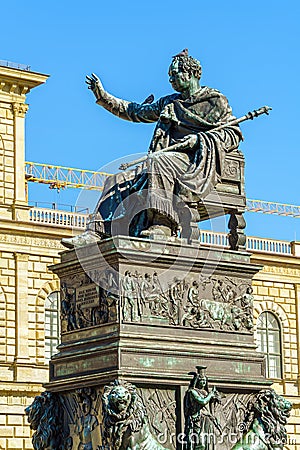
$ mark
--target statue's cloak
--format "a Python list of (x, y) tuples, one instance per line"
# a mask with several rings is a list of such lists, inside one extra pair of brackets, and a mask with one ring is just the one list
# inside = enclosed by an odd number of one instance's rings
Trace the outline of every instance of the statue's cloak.
[[(238, 147), (239, 141), (243, 138), (238, 125), (228, 126), (218, 131), (212, 131), (216, 126), (226, 124), (235, 119), (226, 97), (217, 90), (202, 86), (194, 95), (187, 99), (182, 98), (181, 94), (175, 94), (163, 97), (153, 104), (148, 105), (119, 101), (120, 114), (114, 110), (114, 113), (129, 121), (146, 123), (157, 122), (153, 137), (150, 144), (148, 152), (153, 153), (180, 142), (187, 136), (193, 134), (198, 136), (198, 144), (192, 149), (185, 149), (181, 151), (159, 153), (143, 164), (130, 171), (122, 172), (108, 178), (103, 193), (96, 210), (104, 220), (111, 220), (115, 212), (115, 217), (125, 214), (124, 205), (120, 207), (121, 203), (132, 194), (147, 191), (148, 195), (148, 202), (145, 208), (151, 208), (163, 211), (168, 215), (176, 218), (176, 212), (174, 208), (174, 195), (182, 201), (187, 203), (198, 201), (205, 198), (221, 178), (224, 164), (225, 154)], [(131, 201), (130, 208), (134, 207)]]

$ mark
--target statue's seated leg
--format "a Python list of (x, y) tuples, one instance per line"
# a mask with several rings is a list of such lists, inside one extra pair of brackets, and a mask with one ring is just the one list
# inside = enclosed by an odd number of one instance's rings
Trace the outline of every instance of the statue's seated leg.
[(148, 230), (143, 231), (142, 235), (160, 234), (168, 236), (177, 235), (180, 220), (177, 205), (181, 202), (174, 192), (176, 182), (188, 169), (190, 162), (188, 155), (184, 153), (176, 152), (168, 152), (164, 153), (152, 154), (148, 161), (147, 169), (148, 175), (147, 203), (147, 208), (155, 211), (153, 218), (153, 223)]
[(90, 230), (86, 230), (86, 231), (78, 235), (71, 238), (63, 238), (61, 239), (61, 243), (67, 248), (71, 249), (85, 246), (99, 241), (100, 240), (100, 236), (94, 232)]
[(87, 229), (82, 233), (78, 235), (71, 238), (62, 238), (61, 243), (67, 248), (73, 249), (74, 248), (81, 247), (97, 242), (101, 239), (108, 237), (103, 221), (98, 214), (93, 214), (87, 226)]
[(131, 184), (136, 181), (132, 170), (125, 173), (120, 173), (108, 177), (104, 185), (103, 191), (91, 219), (88, 224), (87, 228), (83, 233), (72, 238), (64, 238), (60, 241), (64, 246), (71, 249), (75, 247), (81, 247), (111, 236), (112, 232), (112, 223), (114, 219), (115, 229), (124, 229), (124, 226), (120, 224), (120, 220), (116, 220), (124, 214), (123, 199), (127, 197)]
[(148, 209), (149, 217), (152, 219), (148, 221), (148, 227), (140, 232), (140, 237), (148, 237), (152, 238), (159, 237), (166, 237), (177, 236), (177, 231), (178, 227), (177, 223), (165, 214), (160, 211), (150, 209), (149, 211)]
[(174, 188), (176, 180), (185, 173), (189, 166), (189, 158), (185, 153), (171, 152), (165, 154), (153, 155), (146, 163), (136, 170), (119, 173), (108, 178), (104, 186), (103, 192), (95, 210), (95, 215), (98, 219), (92, 221), (88, 228), (83, 234), (70, 239), (63, 239), (62, 244), (69, 248), (85, 245), (103, 238), (114, 235), (141, 236), (161, 235), (168, 236), (177, 235), (179, 220), (177, 209), (178, 200), (174, 194)]

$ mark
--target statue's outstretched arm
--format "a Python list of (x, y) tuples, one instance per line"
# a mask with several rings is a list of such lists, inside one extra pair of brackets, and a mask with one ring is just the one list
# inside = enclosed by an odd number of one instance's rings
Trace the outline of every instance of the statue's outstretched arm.
[(105, 90), (98, 76), (94, 74), (86, 77), (86, 83), (88, 84), (88, 88), (92, 90), (96, 98), (96, 103), (115, 115), (125, 120), (137, 122), (154, 122), (158, 120), (162, 106), (160, 101), (153, 104), (140, 104), (120, 99), (112, 95)]
[(115, 97), (107, 92), (104, 88), (98, 76), (93, 73), (91, 76), (86, 76), (86, 83), (88, 84), (88, 88), (92, 90), (96, 98), (96, 103), (103, 107), (110, 112), (119, 117), (126, 120), (131, 120), (127, 113), (128, 105), (129, 107), (130, 102)]

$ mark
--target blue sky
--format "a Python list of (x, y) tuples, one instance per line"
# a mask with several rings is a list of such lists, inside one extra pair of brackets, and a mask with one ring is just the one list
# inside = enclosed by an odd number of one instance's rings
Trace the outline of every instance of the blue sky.
[[(122, 121), (98, 107), (84, 83), (85, 75), (94, 72), (101, 76), (104, 86), (115, 95), (133, 101), (142, 101), (152, 92), (156, 98), (172, 92), (168, 82), (167, 72), (171, 56), (188, 46), (191, 55), (199, 59), (203, 66), (202, 84), (217, 88), (227, 95), (234, 112), (238, 116), (266, 104), (274, 107), (269, 117), (263, 116), (250, 123), (242, 125), (245, 140), (242, 146), (246, 159), (246, 188), (248, 197), (299, 205), (299, 110), (299, 35), (300, 3), (295, 0), (283, 2), (267, 0), (246, 2), (236, 1), (156, 1), (149, 2), (93, 1), (87, 2), (55, 1), (44, 3), (29, 0), (5, 2), (1, 7), (1, 48), (0, 59), (8, 60), (31, 65), (32, 70), (52, 75), (46, 84), (32, 91), (27, 98), (31, 108), (27, 114), (26, 137), (26, 160), (97, 170), (107, 166), (113, 160), (132, 153), (146, 151), (153, 129), (153, 125), (135, 124)], [(247, 213), (248, 234), (292, 240), (300, 237), (299, 220)], [(69, 189), (58, 194), (42, 185), (30, 190), (31, 199), (69, 203), (76, 203), (79, 191)]]

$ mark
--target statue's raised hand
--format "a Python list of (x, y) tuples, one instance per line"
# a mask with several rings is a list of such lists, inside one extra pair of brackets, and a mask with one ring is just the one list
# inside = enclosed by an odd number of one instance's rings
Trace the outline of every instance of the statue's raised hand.
[(131, 165), (133, 163), (123, 163), (119, 166), (119, 170), (124, 170), (124, 171), (128, 169)]
[(212, 387), (214, 388), (211, 391), (211, 395), (213, 399), (220, 403), (221, 402), (221, 398), (222, 396), (220, 392), (218, 391), (216, 387)]
[(105, 91), (103, 87), (102, 83), (99, 78), (96, 74), (92, 73), (91, 76), (86, 76), (86, 82), (88, 86), (88, 88), (92, 90), (97, 100), (100, 99)]

